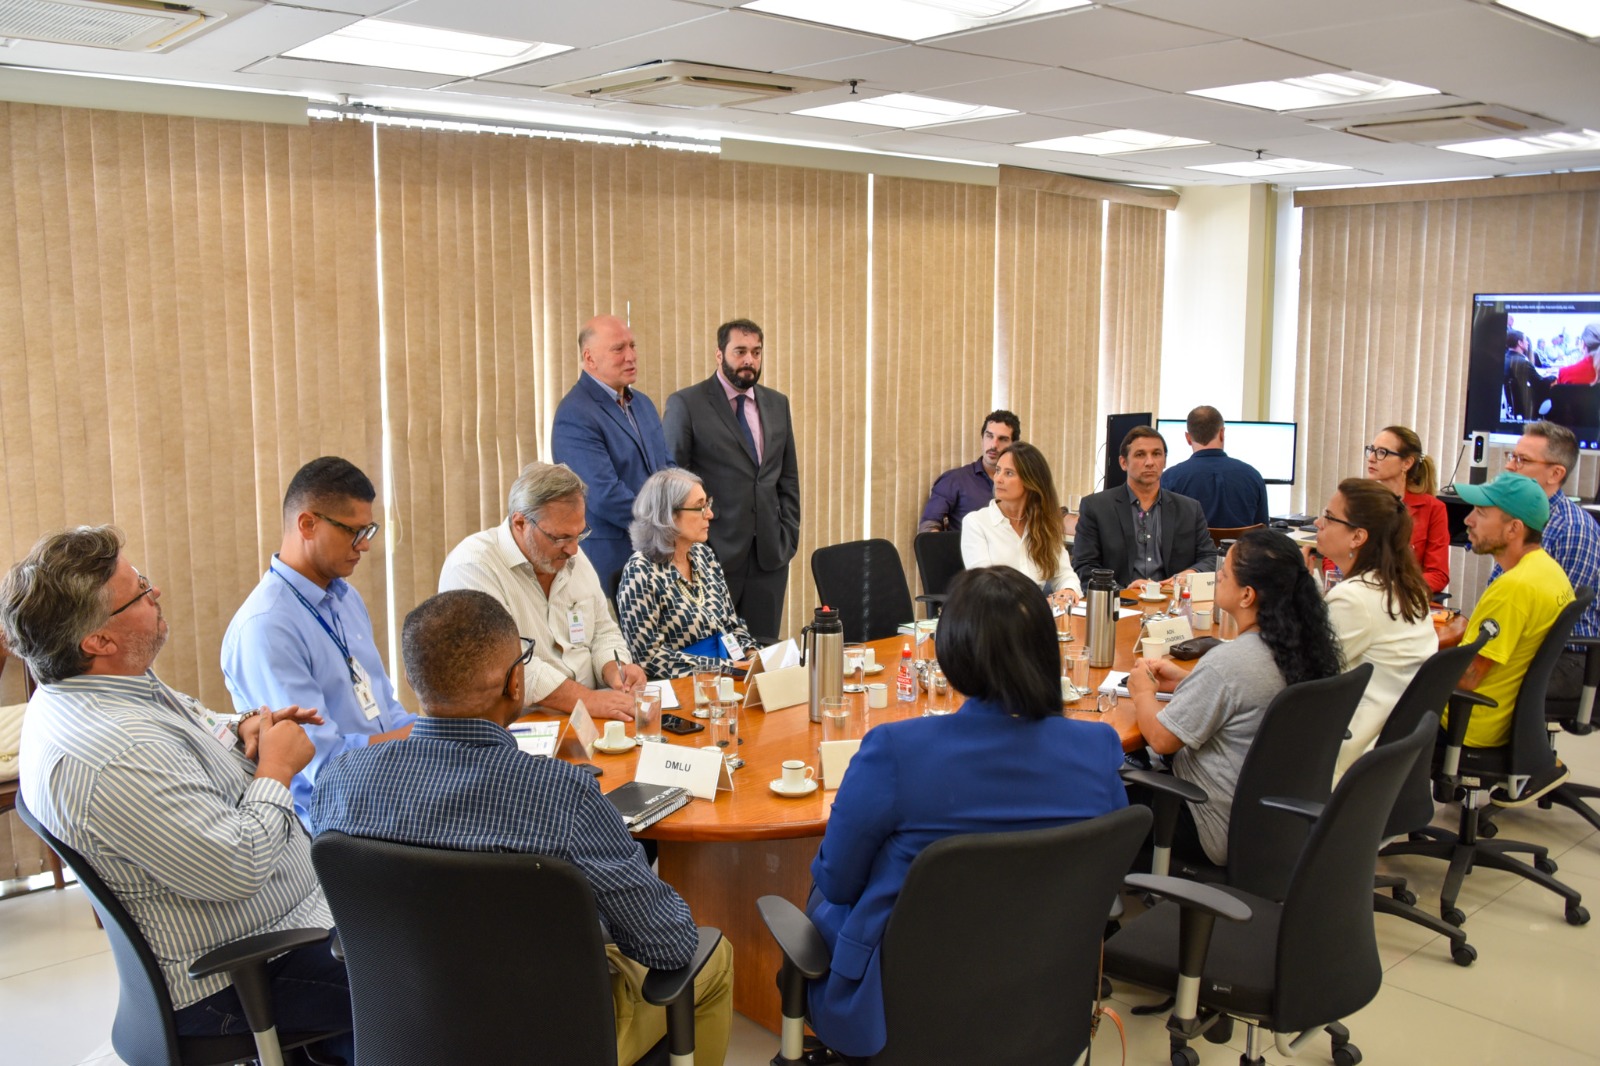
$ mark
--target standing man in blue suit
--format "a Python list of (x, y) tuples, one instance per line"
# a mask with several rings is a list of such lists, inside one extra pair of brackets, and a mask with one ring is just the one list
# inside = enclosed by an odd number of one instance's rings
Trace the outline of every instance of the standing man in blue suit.
[(672, 464), (658, 413), (649, 397), (631, 387), (637, 376), (637, 349), (632, 331), (620, 317), (601, 314), (586, 323), (578, 336), (583, 373), (558, 407), (552, 429), (553, 459), (575, 471), (587, 486), (586, 519), (593, 533), (582, 546), (608, 596), (615, 595), (616, 579), (633, 548), (628, 533), (634, 497), (649, 475)]

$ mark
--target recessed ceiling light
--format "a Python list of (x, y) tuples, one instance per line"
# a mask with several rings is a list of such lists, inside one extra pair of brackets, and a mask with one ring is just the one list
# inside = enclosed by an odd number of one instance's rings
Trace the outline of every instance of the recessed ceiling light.
[(569, 50), (572, 46), (501, 38), (368, 18), (283, 53), (284, 56), (466, 77), (475, 76)]
[(1600, 132), (1585, 129), (1577, 132), (1560, 132), (1517, 138), (1499, 138), (1437, 146), (1445, 150), (1491, 158), (1502, 159), (1549, 154), (1600, 151)]
[(792, 114), (833, 119), (898, 128), (910, 128), (1018, 113), (1011, 109), (955, 102), (912, 94), (893, 94), (875, 98), (827, 105), (799, 110)]
[(1078, 154), (1099, 155), (1125, 154), (1163, 148), (1195, 146), (1210, 143), (1202, 140), (1129, 129), (1122, 129), (1079, 136), (1070, 136), (1020, 143), (1018, 147), (1024, 147)]
[(1088, 5), (1093, 0), (864, 0), (755, 0), (744, 5), (746, 9), (904, 40), (917, 41), (967, 30), (983, 28), (1017, 20)]
[(1267, 177), (1289, 174), (1353, 169), (1348, 166), (1285, 158), (1273, 158), (1239, 162), (1199, 165), (1186, 167), (1195, 170), (1244, 177)]
[(1189, 91), (1193, 95), (1281, 112), (1348, 103), (1365, 102), (1438, 94), (1439, 89), (1352, 72), (1337, 72), (1271, 81), (1246, 83)]
[(1530, 16), (1541, 21), (1566, 29), (1586, 38), (1600, 37), (1600, 5), (1593, 0), (1494, 0), (1499, 4)]

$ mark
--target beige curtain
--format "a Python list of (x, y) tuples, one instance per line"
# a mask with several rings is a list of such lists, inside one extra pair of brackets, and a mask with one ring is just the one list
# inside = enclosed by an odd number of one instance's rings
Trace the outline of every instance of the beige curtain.
[[(1166, 227), (1167, 211), (1161, 208), (1114, 202), (1107, 204), (1105, 246), (1105, 287), (1101, 342), (1102, 391), (1107, 412), (1156, 410), (1159, 405)], [(1121, 442), (1107, 442), (1108, 449), (1115, 449)]]
[[(359, 127), (319, 124), (305, 128), (0, 103), (0, 231), (16, 234), (0, 254), (0, 433), (7, 491), (0, 531), (9, 566), (45, 531), (71, 524), (115, 522), (127, 533), (129, 557), (161, 587), (172, 634), (157, 667), (166, 680), (216, 706), (229, 706), (218, 665), (222, 632), (281, 539), (280, 496), (295, 468), (319, 454), (343, 454), (377, 478), (382, 473), (370, 132)], [(357, 573), (356, 582), (381, 627), (386, 605), (382, 544)]]
[(1359, 202), (1364, 190), (1296, 195), (1303, 213), (1296, 402), (1302, 452), (1300, 487), (1308, 506), (1318, 505), (1340, 478), (1362, 470), (1361, 448), (1385, 424), (1407, 424), (1419, 434), (1444, 480), (1454, 468), (1462, 437), (1472, 295), (1476, 292), (1593, 291), (1600, 276), (1600, 175), (1568, 175), (1561, 184), (1589, 184), (1589, 188), (1553, 188), (1547, 179), (1515, 179), (1374, 190), (1385, 202)]

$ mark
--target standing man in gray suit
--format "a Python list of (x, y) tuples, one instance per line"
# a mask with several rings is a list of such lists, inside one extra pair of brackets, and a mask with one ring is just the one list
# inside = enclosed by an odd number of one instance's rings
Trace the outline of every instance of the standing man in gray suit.
[(738, 318), (718, 327), (716, 372), (707, 380), (672, 394), (665, 405), (664, 430), (673, 461), (699, 475), (709, 496), (715, 499), (715, 514), (708, 540), (723, 569), (736, 612), (760, 641), (769, 642), (778, 637), (790, 562), (797, 549), (800, 520), (800, 494), (796, 451), (788, 400), (783, 394), (757, 385), (761, 374), (764, 334), (755, 322)]

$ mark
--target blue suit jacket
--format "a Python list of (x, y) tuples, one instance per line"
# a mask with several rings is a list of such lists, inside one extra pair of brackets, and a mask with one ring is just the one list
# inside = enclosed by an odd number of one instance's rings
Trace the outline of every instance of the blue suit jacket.
[(609, 593), (614, 587), (613, 579), (632, 552), (628, 531), (635, 495), (650, 474), (673, 464), (668, 452), (660, 418), (649, 396), (634, 388), (631, 408), (641, 435), (636, 436), (621, 408), (591, 375), (583, 373), (558, 406), (552, 428), (552, 452), (554, 459), (575, 471), (587, 485), (586, 520), (594, 532), (582, 547)]
[(914, 858), (930, 843), (953, 834), (1046, 828), (1091, 818), (1126, 806), (1126, 793), (1117, 773), (1124, 759), (1117, 733), (1108, 725), (1053, 716), (1042, 720), (1020, 720), (983, 701), (968, 700), (956, 715), (913, 719), (872, 728), (853, 760), (831, 811), (828, 827), (812, 870), (816, 884), (807, 911), (832, 953), (829, 973), (809, 986), (809, 1017), (814, 1030), (828, 1046), (847, 1055), (866, 1056), (880, 1051), (886, 1042), (880, 972), (880, 945), (895, 901)]

